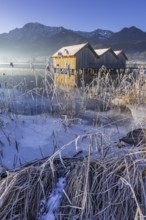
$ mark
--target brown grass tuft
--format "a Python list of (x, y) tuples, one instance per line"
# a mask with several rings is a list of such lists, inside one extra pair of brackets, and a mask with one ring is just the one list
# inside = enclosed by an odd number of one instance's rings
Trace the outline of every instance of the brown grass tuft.
[(56, 219), (64, 220), (73, 219), (104, 219), (108, 220), (117, 219), (127, 220), (140, 219), (144, 219), (144, 215), (146, 215), (146, 178), (145, 174), (146, 166), (146, 151), (134, 151), (130, 154), (119, 158), (115, 158), (91, 161), (89, 156), (84, 158), (64, 159), (63, 162), (57, 159), (53, 162), (49, 159), (45, 161), (40, 161), (36, 163), (10, 174), (7, 178), (0, 181), (0, 219), (37, 219), (37, 216), (40, 210), (40, 203), (42, 199), (46, 201), (49, 196), (56, 185), (57, 178), (61, 176), (65, 176), (67, 181), (64, 191), (59, 211), (57, 214)]

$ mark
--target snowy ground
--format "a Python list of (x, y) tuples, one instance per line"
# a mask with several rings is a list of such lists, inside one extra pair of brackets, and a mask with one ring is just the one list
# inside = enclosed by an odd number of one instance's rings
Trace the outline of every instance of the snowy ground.
[[(129, 106), (133, 115), (121, 112), (116, 109), (113, 109), (106, 112), (96, 112), (92, 110), (87, 110), (79, 115), (78, 118), (72, 119), (68, 119), (66, 115), (58, 116), (52, 116), (49, 114), (27, 115), (21, 114), (27, 112), (31, 109), (30, 106), (32, 100), (32, 109), (36, 108), (36, 102), (31, 98), (28, 99), (16, 90), (0, 89), (0, 99), (1, 107), (7, 108), (9, 106), (15, 106), (14, 112), (8, 112), (7, 114), (1, 111), (0, 118), (0, 158), (1, 164), (10, 169), (15, 168), (30, 161), (53, 155), (56, 157), (62, 156), (63, 157), (71, 157), (82, 150), (82, 154), (78, 156), (84, 156), (88, 155), (89, 148), (91, 145), (91, 154), (96, 157), (100, 157), (104, 156), (104, 150), (107, 151), (109, 155), (116, 153), (120, 154), (129, 149), (129, 146), (119, 149), (114, 142), (118, 141), (122, 137), (130, 130), (138, 127), (145, 126), (146, 116), (145, 111), (145, 106), (133, 107), (135, 106)], [(42, 105), (43, 100), (41, 99), (36, 101), (41, 105)], [(22, 112), (26, 106), (26, 111)], [(26, 104), (28, 104), (28, 110)]]
[[(39, 159), (43, 157), (50, 156), (58, 150), (61, 149), (61, 153), (62, 157), (71, 157), (81, 150), (82, 150), (86, 156), (88, 153), (89, 147), (92, 138), (93, 152), (98, 154), (100, 150), (98, 146), (102, 145), (106, 147), (114, 145), (113, 149), (120, 151), (113, 143), (123, 136), (130, 128), (130, 126), (125, 127), (123, 126), (117, 126), (110, 124), (107, 126), (96, 127), (91, 124), (89, 125), (86, 120), (81, 120), (77, 119), (73, 121), (69, 120), (65, 117), (60, 118), (58, 117), (53, 117), (46, 114), (30, 116), (10, 114), (6, 115), (1, 113), (0, 119), (3, 125), (1, 125), (0, 130), (0, 141), (1, 159), (1, 163), (5, 166), (9, 168), (13, 168), (32, 160)], [(59, 153), (55, 155), (59, 157)], [(64, 145), (68, 145), (64, 147)]]
[[(5, 167), (11, 170), (19, 167), (29, 162), (46, 157), (52, 157), (52, 159), (56, 157), (64, 158), (68, 157), (72, 157), (78, 154), (78, 157), (87, 156), (90, 152), (91, 159), (100, 158), (119, 156), (132, 151), (134, 147), (127, 144), (121, 148), (116, 142), (129, 131), (135, 128), (142, 127), (146, 127), (146, 110), (145, 105), (133, 106), (126, 106), (131, 110), (126, 111), (115, 107), (105, 112), (96, 111), (89, 109), (79, 114), (77, 118), (72, 119), (65, 115), (60, 115), (52, 116), (49, 107), (49, 102), (41, 98), (34, 99), (29, 95), (28, 97), (16, 89), (11, 90), (0, 88), (0, 104), (1, 108), (0, 117), (0, 163), (2, 166), (0, 169), (0, 174), (4, 173), (2, 167)], [(38, 220), (54, 220), (56, 219), (55, 215), (59, 212), (60, 201), (64, 192), (64, 188), (66, 184), (66, 180), (64, 177), (60, 177), (57, 181), (56, 185), (52, 190), (51, 194), (46, 199), (41, 201), (40, 207), (42, 207), (38, 214)], [(44, 110), (48, 110), (47, 113), (36, 114), (39, 109), (42, 109), (42, 105)], [(34, 115), (30, 115), (33, 111)]]

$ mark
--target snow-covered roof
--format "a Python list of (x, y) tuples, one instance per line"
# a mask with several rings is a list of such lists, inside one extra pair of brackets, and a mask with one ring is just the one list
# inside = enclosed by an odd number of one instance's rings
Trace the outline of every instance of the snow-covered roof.
[(94, 54), (98, 57), (98, 56), (95, 52), (94, 50), (89, 43), (83, 43), (85, 44), (81, 44), (68, 46), (63, 47), (53, 54), (52, 57), (56, 57), (61, 56), (59, 57), (68, 56), (73, 56), (77, 54), (81, 49), (88, 45)]
[(119, 51), (114, 51), (114, 52), (118, 57), (120, 54), (124, 54), (123, 55), (127, 61), (128, 59), (126, 55), (122, 50), (117, 50)]
[(119, 51), (114, 51), (115, 54), (118, 55), (123, 52), (121, 51), (123, 50), (117, 50)]
[(118, 59), (118, 58), (114, 52), (111, 48), (106, 48), (102, 49), (95, 49), (95, 51), (98, 56), (102, 56), (104, 54), (108, 52), (111, 52), (113, 55), (114, 56)]
[(104, 49), (95, 49), (95, 51), (97, 54), (97, 55), (101, 56), (102, 55), (110, 50), (110, 48), (106, 48)]
[(65, 56), (73, 56), (80, 50), (88, 44), (89, 43), (83, 43), (85, 44), (81, 44), (68, 46), (63, 47), (53, 54), (52, 57)]

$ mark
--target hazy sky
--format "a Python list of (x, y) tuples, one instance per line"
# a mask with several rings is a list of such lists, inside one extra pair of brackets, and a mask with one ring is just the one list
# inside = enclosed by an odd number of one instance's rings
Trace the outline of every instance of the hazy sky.
[(146, 0), (0, 0), (0, 33), (7, 32), (17, 27), (19, 28), (24, 26), (27, 22), (38, 22), (50, 26), (62, 26), (69, 29), (75, 30), (90, 31), (94, 30), (98, 28), (107, 29), (114, 31), (118, 31), (125, 27), (135, 26), (145, 31), (146, 31)]

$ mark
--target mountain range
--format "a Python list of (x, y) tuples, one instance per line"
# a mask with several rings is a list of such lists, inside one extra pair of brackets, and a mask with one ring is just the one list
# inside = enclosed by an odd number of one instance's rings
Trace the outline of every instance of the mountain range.
[(37, 23), (27, 23), (21, 28), (17, 28), (7, 33), (0, 34), (0, 56), (26, 56), (30, 57), (43, 56), (51, 56), (55, 51), (64, 46), (88, 42), (95, 48), (105, 48), (110, 47), (115, 50), (119, 50), (121, 49), (126, 52), (130, 59), (146, 60), (146, 32), (143, 31), (133, 26), (129, 28), (124, 28), (118, 32), (114, 32), (107, 30), (97, 29), (91, 32), (77, 31), (70, 30), (63, 27), (52, 27)]

